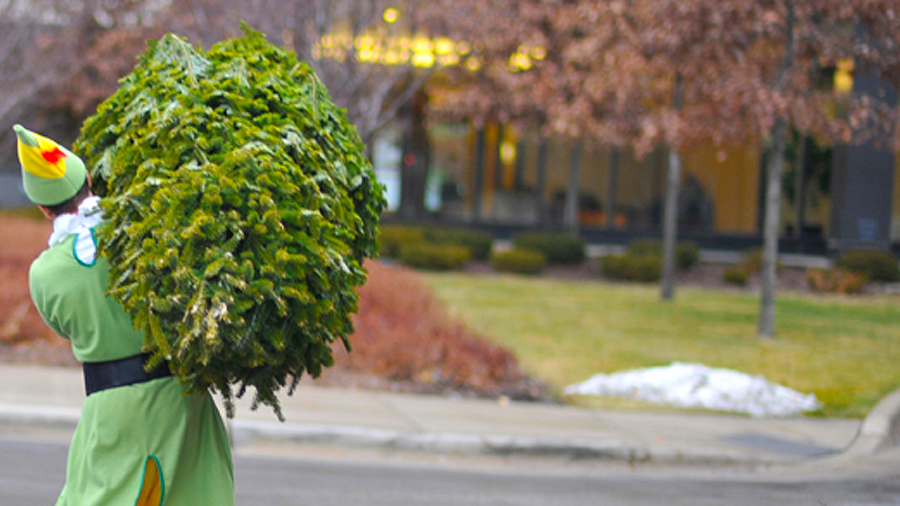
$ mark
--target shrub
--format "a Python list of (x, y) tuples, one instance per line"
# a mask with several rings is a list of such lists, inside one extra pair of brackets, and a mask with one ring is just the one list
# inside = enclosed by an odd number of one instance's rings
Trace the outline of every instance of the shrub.
[(463, 246), (433, 244), (425, 242), (407, 244), (400, 252), (400, 259), (403, 264), (410, 267), (429, 270), (457, 270), (462, 268), (471, 257), (469, 249)]
[(837, 259), (835, 263), (836, 267), (844, 269), (864, 276), (872, 281), (887, 282), (894, 282), (900, 279), (900, 268), (898, 268), (898, 261), (890, 252), (879, 250), (853, 250), (842, 253)]
[(627, 252), (634, 255), (662, 255), (663, 249), (663, 245), (662, 241), (654, 239), (638, 239), (628, 243), (627, 248)]
[(354, 351), (347, 353), (339, 348), (335, 350), (336, 369), (384, 377), (393, 381), (418, 383), (417, 392), (429, 386), (434, 391), (463, 388), (480, 395), (497, 395), (503, 393), (516, 393), (523, 375), (515, 357), (510, 351), (483, 338), (450, 314), (417, 273), (401, 266), (368, 261), (369, 280), (360, 289), (359, 311), (354, 315), (355, 331), (350, 338)]
[[(741, 261), (741, 265), (747, 272), (748, 276), (757, 274), (761, 271), (763, 252), (761, 248), (757, 248), (746, 251)], [(781, 274), (784, 267), (782, 262), (778, 261), (776, 264), (776, 273)]]
[(534, 251), (515, 248), (509, 250), (494, 252), (491, 257), (491, 264), (497, 271), (523, 274), (537, 274), (541, 272), (545, 265), (546, 261), (542, 253)]
[(513, 240), (516, 248), (536, 251), (543, 254), (548, 265), (569, 265), (581, 263), (585, 258), (585, 242), (579, 237), (568, 234), (550, 233), (531, 233), (518, 236)]
[(424, 231), (424, 238), (429, 242), (437, 244), (453, 244), (467, 247), (469, 249), (473, 259), (478, 260), (487, 260), (490, 256), (492, 250), (494, 238), (490, 233), (472, 230), (435, 228), (429, 228)]
[(628, 253), (620, 255), (607, 255), (602, 258), (602, 268), (604, 276), (612, 279), (643, 282), (653, 282), (658, 281), (661, 275), (662, 265), (661, 257), (656, 255), (644, 254), (635, 255)]
[[(685, 241), (677, 244), (675, 254), (676, 264), (679, 269), (689, 269), (699, 261), (700, 249), (697, 244), (689, 241)], [(628, 253), (635, 255), (653, 255), (662, 257), (663, 253), (663, 242), (655, 239), (641, 239), (630, 242), (627, 249)]]
[(676, 262), (679, 268), (684, 269), (689, 269), (698, 263), (700, 258), (700, 247), (695, 243), (688, 241), (677, 244), (676, 250)]
[(749, 275), (747, 270), (741, 266), (733, 266), (726, 268), (723, 272), (723, 281), (729, 284), (741, 286), (746, 286), (748, 281)]
[(409, 244), (423, 242), (425, 239), (425, 232), (423, 227), (399, 225), (385, 225), (380, 227), (379, 246), (380, 256), (388, 258), (398, 258), (403, 247)]
[(628, 254), (611, 254), (601, 257), (601, 265), (603, 276), (612, 279), (627, 279)]
[(811, 268), (807, 270), (807, 280), (812, 291), (828, 293), (835, 293), (848, 294), (859, 293), (867, 281), (866, 276), (840, 268), (836, 269)]

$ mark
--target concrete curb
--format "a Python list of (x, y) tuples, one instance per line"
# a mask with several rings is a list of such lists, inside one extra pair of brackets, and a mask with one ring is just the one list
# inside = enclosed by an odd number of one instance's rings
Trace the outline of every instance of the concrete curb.
[(0, 404), (0, 424), (39, 428), (48, 428), (70, 430), (74, 430), (80, 417), (81, 410), (77, 408)]
[(894, 438), (897, 434), (897, 426), (900, 419), (900, 388), (881, 400), (872, 410), (864, 420), (857, 435), (845, 451), (840, 455), (848, 457), (870, 456), (887, 446), (891, 445)]
[(638, 463), (697, 465), (730, 465), (769, 464), (758, 459), (750, 459), (737, 455), (725, 455), (721, 453), (701, 451), (687, 453), (626, 444), (613, 440), (605, 441), (520, 437), (497, 435), (472, 435), (448, 433), (430, 433), (383, 430), (358, 427), (339, 427), (232, 420), (228, 423), (235, 446), (249, 445), (258, 442), (281, 442), (297, 444), (321, 444), (351, 447), (384, 449), (445, 454), (455, 454), (512, 457), (518, 456), (563, 458), (577, 460), (593, 460)]
[(894, 445), (894, 441), (898, 435), (897, 425), (900, 420), (900, 390), (896, 390), (881, 400), (870, 412), (860, 425), (856, 435), (843, 451), (811, 460), (805, 463), (806, 468), (832, 471), (838, 469), (850, 469), (870, 459), (880, 452)]
[[(314, 444), (358, 448), (394, 450), (453, 455), (470, 455), (512, 457), (544, 457), (615, 462), (671, 464), (704, 466), (711, 465), (740, 465), (769, 464), (756, 459), (708, 451), (681, 452), (638, 445), (631, 445), (615, 440), (608, 441), (521, 437), (498, 435), (476, 435), (387, 430), (352, 426), (329, 426), (226, 419), (226, 424), (235, 447), (249, 446), (257, 443)], [(0, 404), (0, 425), (73, 432), (80, 417), (80, 409), (26, 405)]]
[[(336, 426), (230, 419), (226, 424), (236, 447), (247, 447), (256, 443), (273, 443), (323, 445), (436, 453), (509, 457), (545, 457), (616, 462), (707, 466), (784, 464), (784, 460), (774, 461), (759, 455), (751, 456), (742, 452), (714, 451), (698, 448), (685, 451), (624, 442), (617, 440), (593, 440), (523, 437), (499, 435), (480, 435), (380, 429), (357, 426)], [(809, 462), (838, 464), (870, 456), (889, 445), (900, 432), (896, 428), (900, 422), (900, 389), (881, 400), (861, 424), (857, 434), (844, 450)], [(0, 425), (73, 431), (80, 416), (80, 408), (9, 404), (0, 403)]]

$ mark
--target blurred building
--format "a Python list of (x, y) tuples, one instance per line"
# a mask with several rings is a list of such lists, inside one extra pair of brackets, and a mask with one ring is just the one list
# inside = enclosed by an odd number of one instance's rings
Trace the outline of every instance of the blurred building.
[[(527, 230), (575, 229), (588, 240), (604, 243), (624, 243), (636, 238), (660, 236), (667, 155), (661, 149), (639, 158), (629, 149), (606, 148), (541, 138), (536, 132), (519, 131), (497, 122), (478, 129), (466, 124), (427, 124), (430, 151), (425, 206), (429, 213), (416, 220), (488, 228), (504, 236)], [(900, 249), (900, 170), (895, 153), (883, 151), (873, 143), (850, 146), (819, 146), (814, 140), (794, 135), (789, 141), (784, 175), (780, 251), (820, 255), (853, 248)], [(761, 146), (722, 147), (710, 144), (684, 153), (679, 208), (679, 238), (693, 240), (708, 248), (739, 249), (760, 246), (766, 186), (766, 156)], [(396, 50), (382, 55), (367, 41), (361, 41), (366, 59), (423, 67), (474, 64), (467, 60), (468, 47), (443, 39), (431, 40), (421, 37), (394, 40)], [(415, 157), (401, 149), (404, 126), (383, 131), (373, 147), (373, 160), (380, 179), (387, 188), (390, 222), (401, 203), (403, 167)], [(852, 76), (852, 69), (835, 68), (832, 83), (848, 93), (862, 89), (871, 92), (877, 88), (891, 96), (895, 93), (869, 76)], [(572, 185), (570, 169), (577, 164), (577, 198), (567, 204)]]

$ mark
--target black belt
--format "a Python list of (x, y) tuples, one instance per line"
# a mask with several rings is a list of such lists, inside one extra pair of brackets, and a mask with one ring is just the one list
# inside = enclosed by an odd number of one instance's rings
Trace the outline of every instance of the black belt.
[(151, 354), (140, 354), (120, 359), (101, 362), (87, 362), (83, 363), (84, 376), (86, 395), (90, 395), (102, 390), (144, 382), (172, 375), (167, 362), (163, 362), (149, 372), (143, 368)]

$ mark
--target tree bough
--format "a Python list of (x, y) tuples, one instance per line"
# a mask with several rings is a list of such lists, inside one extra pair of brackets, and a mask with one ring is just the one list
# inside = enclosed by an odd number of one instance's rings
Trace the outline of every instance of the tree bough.
[(151, 43), (133, 70), (87, 122), (73, 149), (86, 160), (108, 221), (101, 230), (100, 252), (110, 261), (110, 292), (133, 317), (135, 326), (145, 331), (145, 350), (152, 353), (151, 365), (167, 359), (173, 372), (194, 392), (212, 388), (224, 394), (228, 415), (233, 417), (234, 399), (250, 388), (255, 390), (254, 406), (268, 404), (282, 420), (277, 393), (284, 386), (294, 387), (305, 372), (314, 377), (333, 363), (332, 346), (338, 339), (347, 347), (358, 299), (356, 288), (366, 281), (363, 259), (377, 254), (377, 226), (385, 201), (356, 130), (332, 100), (310, 67), (292, 54), (269, 44), (262, 35), (244, 27), (245, 37), (221, 42), (206, 52), (171, 34)]

